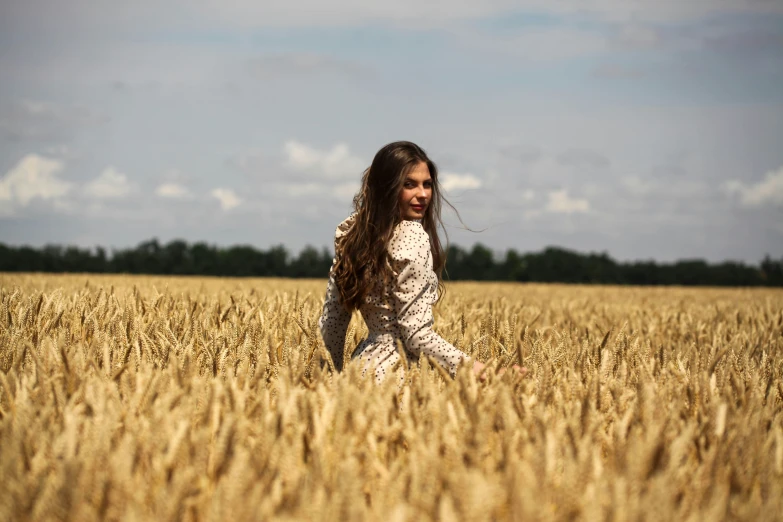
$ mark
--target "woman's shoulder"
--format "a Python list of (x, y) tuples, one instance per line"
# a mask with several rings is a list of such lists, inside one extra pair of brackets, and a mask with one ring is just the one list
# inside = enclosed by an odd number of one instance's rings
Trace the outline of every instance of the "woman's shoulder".
[(356, 212), (353, 212), (346, 218), (336, 227), (335, 234), (335, 240), (336, 240), (344, 236), (352, 227), (355, 222), (356, 218)]
[(394, 232), (389, 247), (392, 258), (397, 259), (415, 259), (421, 257), (425, 257), (430, 250), (430, 243), (428, 234), (420, 222), (409, 220), (403, 220), (395, 226)]
[(409, 220), (403, 220), (395, 226), (392, 241), (416, 242), (419, 243), (424, 242), (429, 243), (429, 236), (423, 226), (419, 221)]

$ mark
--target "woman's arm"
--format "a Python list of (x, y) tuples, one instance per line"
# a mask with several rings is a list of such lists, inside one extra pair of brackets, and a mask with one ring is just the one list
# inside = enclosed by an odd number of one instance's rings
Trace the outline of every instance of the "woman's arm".
[(343, 359), (346, 331), (351, 318), (351, 313), (343, 307), (339, 300), (339, 295), (337, 287), (331, 274), (329, 279), (321, 317), (319, 319), (319, 328), (326, 347), (331, 357), (337, 371), (342, 371), (344, 362)]
[(432, 297), (437, 290), (431, 286), (437, 284), (437, 279), (432, 272), (429, 237), (419, 223), (410, 221), (401, 223), (399, 232), (390, 245), (390, 250), (395, 270), (398, 274), (393, 292), (394, 309), (399, 329), (405, 348), (414, 355), (424, 354), (432, 358), (453, 376), (461, 363), (470, 361), (469, 356), (449, 343), (433, 331)]
[[(343, 357), (346, 331), (351, 318), (351, 312), (345, 309), (339, 301), (339, 292), (332, 275), (335, 265), (337, 256), (335, 255), (329, 274), (329, 278), (321, 316), (318, 323), (322, 338), (334, 364), (336, 371), (342, 371), (344, 363)], [(355, 220), (356, 214), (352, 213), (338, 225), (335, 231), (334, 243), (335, 253), (337, 253), (339, 246), (338, 242), (351, 228)]]

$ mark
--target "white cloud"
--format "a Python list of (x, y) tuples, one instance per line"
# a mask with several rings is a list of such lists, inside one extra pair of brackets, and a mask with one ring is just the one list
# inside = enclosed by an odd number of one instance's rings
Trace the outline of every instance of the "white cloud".
[(571, 198), (565, 188), (561, 190), (549, 192), (546, 210), (553, 213), (559, 213), (568, 214), (589, 212), (590, 209), (589, 200), (580, 198)]
[(182, 199), (191, 197), (191, 193), (189, 189), (181, 184), (171, 182), (169, 183), (164, 183), (158, 186), (155, 190), (155, 194), (159, 197), (173, 199)]
[(442, 172), (440, 178), (440, 185), (447, 191), (473, 189), (480, 188), (482, 184), (481, 180), (471, 174), (461, 174), (450, 172)]
[(655, 189), (654, 184), (638, 176), (626, 176), (621, 179), (621, 183), (628, 192), (636, 196), (644, 196), (650, 194)]
[(114, 166), (108, 166), (103, 170), (99, 176), (87, 184), (84, 189), (85, 194), (93, 198), (100, 199), (116, 199), (124, 197), (131, 193), (133, 189), (128, 180), (126, 175), (120, 172)]
[(33, 199), (52, 200), (57, 200), (67, 195), (72, 188), (72, 184), (58, 178), (56, 174), (61, 171), (64, 165), (62, 161), (47, 158), (34, 154), (28, 154), (9, 170), (0, 182), (0, 203), (2, 207), (3, 214), (11, 214), (15, 205), (26, 207)]
[(728, 193), (738, 195), (741, 203), (745, 206), (752, 207), (760, 207), (768, 204), (777, 205), (783, 205), (783, 165), (775, 171), (768, 172), (763, 180), (753, 184), (746, 184), (737, 180), (730, 180), (723, 184), (723, 190)]
[(215, 188), (210, 193), (210, 195), (218, 200), (222, 209), (226, 211), (230, 210), (240, 205), (242, 201), (233, 190), (224, 188)]
[(360, 187), (360, 183), (358, 182), (352, 182), (339, 184), (333, 187), (332, 194), (337, 198), (344, 201), (350, 201), (353, 197), (358, 191)]
[(330, 178), (359, 178), (367, 165), (359, 158), (351, 154), (347, 145), (342, 143), (337, 144), (330, 150), (321, 150), (291, 139), (283, 145), (286, 158), (286, 165), (291, 169), (302, 172), (309, 172), (326, 176)]

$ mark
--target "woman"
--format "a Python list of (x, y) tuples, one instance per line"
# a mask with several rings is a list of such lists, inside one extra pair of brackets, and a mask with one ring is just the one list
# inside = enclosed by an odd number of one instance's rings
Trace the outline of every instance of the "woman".
[(430, 357), (453, 376), (460, 364), (472, 364), (474, 372), (480, 373), (484, 366), (447, 342), (432, 330), (433, 318), (431, 307), (438, 300), (439, 278), (445, 263), (445, 255), (438, 236), (441, 202), (437, 168), (421, 148), (411, 142), (401, 141), (388, 144), (380, 149), (363, 175), (361, 188), (353, 201), (355, 211), (337, 227), (335, 238), (335, 257), (330, 273), (322, 315), (319, 320), (321, 334), (337, 371), (342, 370), (345, 337), (352, 310), (359, 309), (369, 329), (369, 336), (359, 344), (352, 357), (361, 361), (366, 369), (373, 368), (378, 383), (400, 362), (401, 353), (397, 348), (396, 338), (402, 341), (406, 358), (412, 363), (422, 355)]

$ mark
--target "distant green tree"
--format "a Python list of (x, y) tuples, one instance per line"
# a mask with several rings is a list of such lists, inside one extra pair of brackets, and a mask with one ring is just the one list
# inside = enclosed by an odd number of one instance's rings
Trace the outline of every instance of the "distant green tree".
[(465, 255), (462, 261), (464, 265), (464, 271), (473, 275), (472, 279), (482, 281), (495, 280), (497, 277), (497, 266), (493, 258), (492, 251), (480, 243), (474, 246), (469, 253)]
[(529, 281), (529, 274), (527, 268), (527, 262), (524, 256), (519, 255), (516, 250), (511, 249), (506, 252), (505, 257), (498, 267), (497, 275), (500, 280), (511, 281), (517, 281), (521, 282), (525, 281)]
[[(480, 280), (656, 285), (783, 286), (783, 259), (776, 260), (766, 256), (758, 267), (730, 261), (713, 264), (698, 259), (684, 260), (673, 263), (657, 263), (653, 261), (616, 262), (606, 252), (584, 254), (557, 247), (547, 247), (543, 251), (521, 254), (511, 248), (497, 261), (491, 250), (482, 244), (476, 244), (469, 251), (452, 244), (447, 249), (447, 260), (444, 278), (448, 280)], [(193, 274), (222, 276), (327, 277), (333, 256), (326, 247), (320, 251), (309, 245), (296, 256), (291, 256), (283, 245), (277, 245), (267, 250), (259, 250), (249, 245), (243, 245), (221, 248), (201, 242), (190, 245), (182, 240), (173, 240), (163, 246), (154, 238), (131, 248), (115, 250), (109, 256), (104, 248), (90, 249), (49, 245), (36, 249), (28, 246), (12, 247), (0, 243), (0, 271), (59, 272), (95, 272), (157, 274)]]
[(766, 255), (764, 259), (762, 260), (761, 265), (762, 278), (766, 284), (773, 286), (783, 286), (783, 259), (779, 260), (772, 260), (769, 255)]
[(332, 257), (325, 248), (320, 252), (315, 248), (311, 246), (306, 246), (297, 257), (292, 260), (286, 274), (288, 277), (323, 278), (327, 276), (332, 262)]

